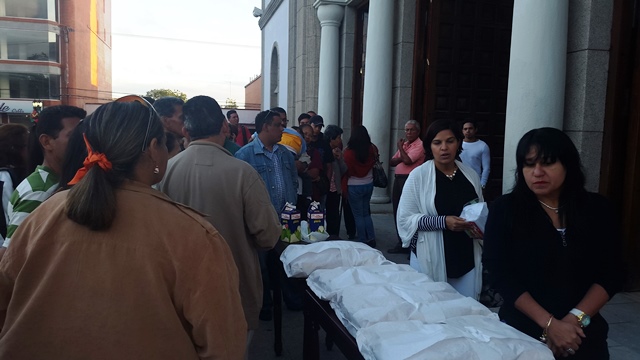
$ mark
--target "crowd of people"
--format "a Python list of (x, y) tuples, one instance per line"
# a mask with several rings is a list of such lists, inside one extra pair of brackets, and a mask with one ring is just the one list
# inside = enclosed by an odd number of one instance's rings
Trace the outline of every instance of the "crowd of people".
[[(131, 95), (103, 105), (87, 117), (85, 110), (65, 105), (44, 108), (32, 128), (14, 124), (0, 125), (0, 182), (3, 205), (0, 257), (0, 358), (88, 359), (100, 352), (115, 358), (181, 358), (243, 359), (260, 321), (272, 319), (272, 285), (278, 282), (288, 309), (302, 310), (301, 293), (274, 267), (274, 248), (281, 236), (280, 216), (286, 204), (295, 204), (304, 218), (311, 202), (320, 203), (325, 212), (329, 239), (348, 239), (377, 247), (370, 207), (379, 152), (365, 126), (354, 126), (345, 147), (342, 127), (324, 124), (323, 117), (311, 111), (297, 116), (298, 125), (289, 128), (286, 109), (277, 107), (257, 113), (254, 131), (241, 124), (237, 110), (223, 111), (215, 99), (200, 95), (185, 101), (171, 97), (153, 100)], [(477, 123), (466, 118), (461, 124), (448, 120), (433, 120), (422, 138), (420, 121), (408, 120), (389, 165), (394, 168), (393, 205), (398, 241), (390, 253), (407, 253), (411, 266), (436, 281), (448, 281), (460, 294), (479, 299), (484, 265), (504, 301), (499, 314), (506, 323), (546, 343), (555, 355), (586, 359), (607, 359), (607, 323), (598, 311), (622, 287), (618, 227), (609, 203), (602, 196), (586, 191), (578, 151), (565, 133), (552, 128), (533, 129), (522, 137), (516, 152), (515, 188), (491, 203), (484, 239), (473, 239), (464, 232), (473, 226), (459, 215), (467, 204), (484, 201), (483, 192), (489, 180), (490, 158), (488, 145), (476, 137)], [(340, 234), (343, 217), (347, 236)]]

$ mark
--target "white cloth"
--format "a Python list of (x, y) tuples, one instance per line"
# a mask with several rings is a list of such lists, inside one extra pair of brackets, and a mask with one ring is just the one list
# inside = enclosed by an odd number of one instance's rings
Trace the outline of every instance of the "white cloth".
[[(447, 282), (463, 296), (473, 297), (475, 296), (477, 301), (476, 290), (476, 269), (475, 267), (469, 271), (469, 272), (458, 278), (447, 278)], [(412, 252), (410, 255), (410, 267), (420, 273), (425, 273), (420, 269), (420, 264), (416, 255)]]
[(358, 331), (356, 338), (360, 352), (365, 360), (394, 360), (398, 359), (415, 360), (429, 359), (434, 360), (504, 359), (533, 360), (554, 360), (553, 354), (547, 346), (539, 341), (499, 321), (496, 317), (477, 315), (469, 315), (448, 319), (445, 324), (423, 323), (417, 320), (389, 322), (380, 322)]
[[(417, 230), (419, 221), (422, 216), (453, 215), (451, 214), (438, 214), (435, 207), (436, 183), (436, 170), (434, 160), (429, 160), (412, 171), (409, 175), (405, 183), (398, 207), (397, 216), (397, 229), (404, 247), (408, 247), (414, 234)], [(416, 249), (417, 257), (422, 271), (435, 281), (447, 281), (443, 236), (442, 231), (419, 231)], [(482, 284), (482, 272), (481, 257), (482, 249), (479, 240), (474, 240), (474, 261), (476, 270), (475, 289), (474, 299), (478, 299)], [(482, 189), (478, 176), (474, 170), (456, 160), (455, 162), (459, 170), (472, 184), (480, 201), (483, 201)]]
[(310, 288), (320, 299), (328, 301), (335, 301), (337, 294), (347, 288), (356, 285), (364, 284), (368, 285), (381, 284), (410, 284), (416, 286), (421, 286), (425, 284), (439, 284), (442, 289), (451, 288), (451, 285), (441, 282), (435, 283), (427, 276), (423, 273), (419, 273), (407, 265), (401, 264), (389, 264), (385, 265), (360, 266), (352, 267), (340, 267), (332, 269), (319, 269), (312, 272), (307, 279), (307, 283)]
[(402, 284), (389, 283), (385, 284), (359, 284), (348, 287), (337, 293), (336, 300), (329, 303), (349, 333), (355, 337), (359, 331), (378, 323), (400, 321), (417, 320), (424, 324), (445, 323), (452, 318), (468, 315), (479, 315), (493, 317), (498, 321), (498, 316), (483, 305), (469, 297), (464, 297), (448, 284), (443, 282), (431, 282), (418, 286), (406, 283)]
[(319, 269), (332, 269), (340, 267), (347, 267), (371, 265), (388, 265), (393, 263), (387, 260), (381, 252), (363, 243), (350, 241), (324, 241), (306, 245), (290, 245), (283, 252), (280, 257), (285, 272), (288, 277), (304, 278), (309, 276), (313, 272)]
[[(440, 359), (444, 360), (493, 359), (545, 360), (554, 358), (546, 345), (501, 322), (497, 315), (475, 300), (460, 294), (447, 282), (432, 282), (425, 274), (416, 272), (407, 265), (388, 264), (373, 266), (349, 266), (314, 270), (308, 277), (307, 284), (321, 299), (328, 300), (336, 315), (351, 335), (356, 338), (359, 350), (365, 359)], [(293, 245), (288, 247), (306, 247)]]

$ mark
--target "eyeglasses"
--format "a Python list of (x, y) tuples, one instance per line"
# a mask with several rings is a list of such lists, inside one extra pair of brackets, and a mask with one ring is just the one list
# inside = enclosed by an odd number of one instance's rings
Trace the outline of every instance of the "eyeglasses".
[(415, 132), (419, 130), (415, 128), (409, 128), (404, 130), (406, 132)]
[(265, 110), (267, 111), (263, 118), (262, 119), (262, 120), (263, 125), (271, 113), (276, 113), (270, 110)]
[(270, 110), (266, 110), (267, 112), (263, 118), (262, 121), (263, 124), (266, 124), (271, 126), (275, 126), (278, 125), (282, 127), (286, 127), (286, 123), (289, 121), (286, 119), (281, 119), (278, 123), (278, 124), (269, 123), (267, 124), (266, 122), (266, 121), (270, 115), (270, 114), (274, 114), (280, 116), (280, 113)]
[(142, 144), (142, 148), (141, 152), (144, 152), (146, 148), (151, 126), (151, 122), (153, 118), (154, 114), (159, 117), (160, 117), (156, 110), (151, 103), (144, 98), (140, 96), (136, 95), (128, 95), (117, 99), (116, 98), (115, 102), (126, 103), (133, 102), (137, 102), (143, 105), (149, 109), (149, 116), (146, 130), (144, 139)]

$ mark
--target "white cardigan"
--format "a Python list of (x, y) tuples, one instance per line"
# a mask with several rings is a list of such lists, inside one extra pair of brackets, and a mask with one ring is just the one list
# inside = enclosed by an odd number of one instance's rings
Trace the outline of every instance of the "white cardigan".
[[(397, 228), (404, 247), (409, 247), (412, 238), (418, 228), (418, 224), (423, 215), (432, 216), (438, 216), (435, 206), (436, 182), (435, 164), (433, 160), (429, 160), (412, 171), (406, 180), (398, 206), (397, 217)], [(416, 254), (422, 270), (435, 281), (447, 282), (447, 278), (442, 231), (419, 231), (418, 236)], [(480, 240), (475, 239), (474, 244), (474, 259), (476, 270), (475, 289), (476, 299), (478, 299), (482, 284), (482, 269), (481, 258), (482, 248)], [(460, 171), (472, 184), (480, 201), (484, 201), (479, 177), (475, 171), (469, 167), (456, 160), (455, 163)]]

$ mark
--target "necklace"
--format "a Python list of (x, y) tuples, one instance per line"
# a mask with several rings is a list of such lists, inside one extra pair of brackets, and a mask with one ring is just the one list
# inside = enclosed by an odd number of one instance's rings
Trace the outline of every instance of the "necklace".
[(549, 209), (554, 211), (557, 215), (559, 211), (559, 210), (562, 206), (557, 207), (553, 207), (547, 204), (540, 200), (538, 200), (540, 204), (541, 204), (545, 207)]
[(455, 176), (457, 172), (457, 168), (456, 168), (451, 175), (445, 174), (445, 175), (448, 179), (452, 181)]

